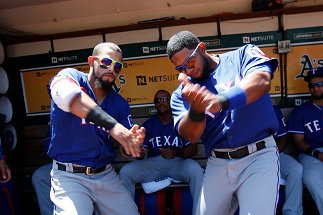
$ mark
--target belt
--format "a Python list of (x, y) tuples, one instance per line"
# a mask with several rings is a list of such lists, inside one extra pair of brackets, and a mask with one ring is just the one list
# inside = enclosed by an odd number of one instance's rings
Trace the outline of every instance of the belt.
[(245, 146), (241, 148), (235, 149), (230, 150), (226, 152), (223, 152), (217, 151), (213, 149), (211, 153), (212, 156), (214, 157), (226, 159), (242, 158), (247, 156), (253, 153), (262, 149), (266, 148), (265, 141), (260, 141), (255, 144), (256, 146), (256, 150), (251, 152), (249, 151), (248, 146)]
[(91, 175), (99, 173), (103, 171), (108, 167), (106, 166), (104, 166), (97, 169), (93, 169), (92, 167), (86, 166), (80, 166), (72, 165), (72, 170), (70, 171), (68, 171), (66, 165), (62, 164), (63, 163), (56, 162), (58, 169), (63, 171), (77, 173), (85, 173), (87, 175)]

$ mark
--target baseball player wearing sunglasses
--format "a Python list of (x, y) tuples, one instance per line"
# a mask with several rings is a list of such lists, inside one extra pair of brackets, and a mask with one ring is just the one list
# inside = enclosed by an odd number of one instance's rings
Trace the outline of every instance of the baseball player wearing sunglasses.
[(145, 128), (132, 124), (129, 105), (123, 98), (112, 89), (112, 85), (122, 68), (122, 51), (115, 43), (100, 43), (94, 48), (93, 53), (88, 59), (90, 71), (86, 74), (72, 68), (63, 69), (50, 81), (51, 111), (50, 123), (51, 137), (48, 154), (53, 160), (53, 168), (51, 174), (51, 199), (54, 204), (54, 214), (93, 214), (94, 205), (100, 214), (138, 214), (138, 209), (126, 188), (122, 184), (119, 178), (111, 164), (115, 156), (115, 152), (112, 144), (115, 140), (122, 145), (126, 153), (134, 157), (140, 156), (140, 148), (145, 135)]
[(279, 156), (273, 134), (278, 130), (278, 122), (273, 109), (269, 93), (271, 79), (278, 64), (277, 59), (270, 59), (257, 47), (253, 45), (246, 45), (236, 50), (222, 54), (214, 55), (207, 53), (205, 44), (198, 39), (194, 34), (188, 31), (181, 31), (170, 38), (167, 45), (167, 53), (171, 62), (175, 65), (175, 69), (181, 72), (179, 76), (180, 85), (173, 93), (171, 99), (171, 105), (174, 117), (175, 131), (191, 142), (196, 142), (199, 138), (204, 144), (208, 159), (196, 212), (197, 215), (216, 214), (233, 214), (239, 205), (239, 214), (255, 214), (270, 215), (275, 214), (279, 187)]
[(294, 108), (289, 119), (288, 128), (288, 132), (292, 133), (294, 142), (301, 152), (298, 157), (298, 159), (303, 166), (303, 181), (306, 187), (311, 194), (312, 197), (315, 202), (320, 214), (323, 214), (323, 83), (323, 67), (317, 67), (319, 68), (310, 70), (305, 77), (305, 80), (308, 84), (308, 88), (311, 95), (311, 100), (306, 102), (301, 105)]

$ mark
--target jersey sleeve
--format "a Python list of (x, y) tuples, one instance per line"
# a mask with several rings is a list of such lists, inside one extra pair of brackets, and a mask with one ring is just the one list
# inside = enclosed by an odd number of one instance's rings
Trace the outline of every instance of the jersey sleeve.
[(279, 137), (283, 136), (287, 134), (287, 126), (286, 121), (283, 115), (283, 114), (278, 106), (274, 105), (273, 107), (277, 117), (279, 123), (279, 127), (278, 131), (274, 134), (275, 137)]
[(269, 72), (272, 76), (273, 78), (273, 75), (278, 65), (278, 63), (277, 59), (273, 58), (268, 58), (257, 46), (250, 44), (240, 48), (239, 51), (241, 60), (241, 64), (242, 72), (241, 76), (244, 77), (252, 72), (257, 71), (265, 71)]
[(125, 127), (129, 129), (133, 126), (133, 124), (132, 117), (130, 112), (130, 108), (127, 102), (125, 101), (121, 103), (121, 106), (123, 107), (120, 107), (121, 111), (120, 111), (118, 119), (116, 119), (117, 121)]
[(174, 127), (176, 132), (178, 132), (178, 125), (180, 121), (183, 117), (186, 112), (187, 112), (189, 108), (189, 104), (187, 102), (186, 103), (181, 95), (181, 93), (182, 85), (180, 85), (173, 93), (171, 97), (171, 101), (170, 101), (172, 112), (174, 119)]
[(303, 117), (300, 110), (300, 107), (296, 107), (292, 112), (289, 118), (288, 127), (288, 132), (291, 133), (295, 133), (304, 134)]
[(48, 93), (51, 98), (51, 86), (52, 82), (55, 78), (56, 77), (67, 77), (73, 79), (76, 84), (80, 85), (81, 79), (82, 81), (82, 76), (80, 72), (77, 70), (73, 68), (64, 68), (66, 69), (62, 69), (57, 75), (52, 78), (51, 79), (47, 88)]

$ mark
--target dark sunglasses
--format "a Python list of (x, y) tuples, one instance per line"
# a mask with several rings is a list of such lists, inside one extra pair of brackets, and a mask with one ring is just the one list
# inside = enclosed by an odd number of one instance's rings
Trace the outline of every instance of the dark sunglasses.
[(185, 71), (184, 72), (188, 69), (193, 69), (191, 68), (195, 65), (193, 64), (189, 64), (189, 61), (193, 58), (194, 58), (198, 49), (201, 44), (202, 43), (199, 43), (194, 50), (190, 56), (186, 58), (186, 60), (180, 65), (175, 67), (176, 70), (180, 72), (181, 72)]
[(98, 59), (101, 63), (102, 65), (107, 66), (108, 66), (112, 64), (114, 66), (116, 73), (119, 73), (123, 67), (123, 63), (122, 63), (118, 61), (116, 61), (108, 57), (98, 56), (94, 56), (92, 57)]
[(315, 88), (315, 86), (320, 87), (322, 87), (323, 85), (323, 81), (319, 82), (311, 83), (308, 84), (308, 88), (313, 89), (311, 88)]
[(164, 96), (164, 97), (159, 98), (155, 98), (154, 101), (155, 104), (162, 103), (163, 103), (169, 100), (169, 97)]

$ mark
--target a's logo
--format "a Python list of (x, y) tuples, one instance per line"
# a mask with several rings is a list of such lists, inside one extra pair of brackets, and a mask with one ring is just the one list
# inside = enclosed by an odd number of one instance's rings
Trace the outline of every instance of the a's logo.
[(300, 74), (297, 75), (296, 78), (303, 78), (307, 75), (307, 71), (308, 72), (317, 67), (312, 66), (317, 62), (318, 67), (319, 67), (323, 66), (323, 59), (312, 59), (311, 61), (310, 56), (309, 56), (305, 54), (301, 58), (301, 62), (302, 66)]
[(58, 58), (56, 57), (51, 57), (52, 64), (53, 63), (58, 63)]
[(248, 44), (246, 43), (250, 43), (250, 37), (246, 37), (248, 36), (244, 37), (243, 38), (243, 43)]
[(146, 76), (136, 76), (137, 81), (137, 85), (140, 86), (142, 86), (147, 85), (147, 81)]

